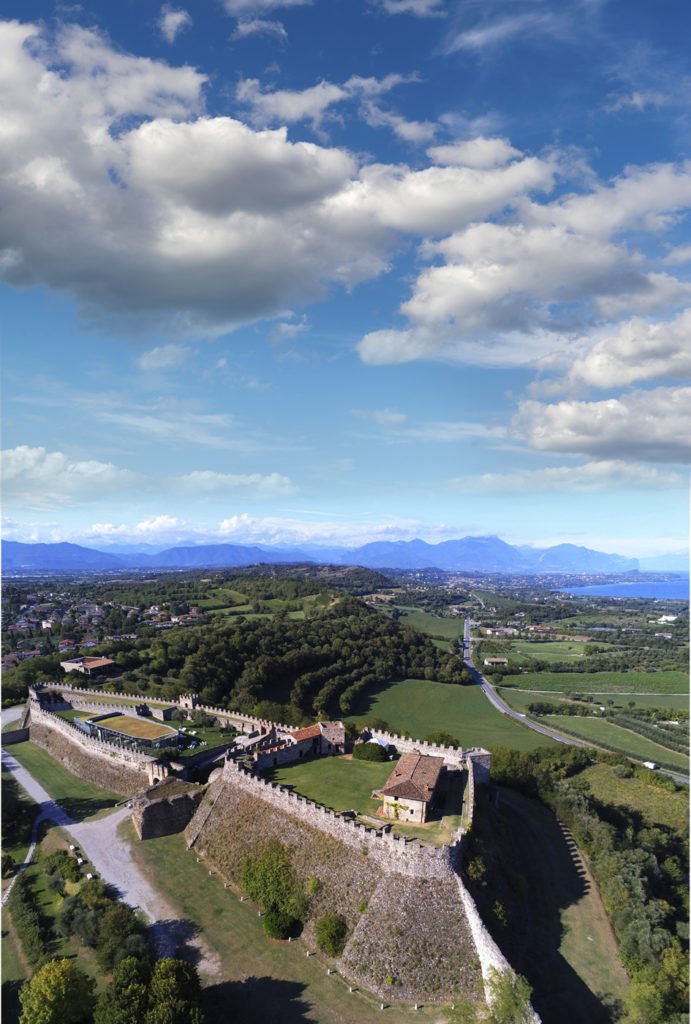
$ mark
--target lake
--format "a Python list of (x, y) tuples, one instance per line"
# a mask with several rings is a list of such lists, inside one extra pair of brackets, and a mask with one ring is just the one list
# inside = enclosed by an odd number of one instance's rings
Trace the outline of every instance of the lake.
[(655, 582), (642, 579), (624, 583), (609, 583), (591, 586), (562, 588), (563, 590), (576, 596), (604, 596), (620, 598), (644, 598), (666, 600), (689, 600), (689, 577), (681, 577), (677, 579)]

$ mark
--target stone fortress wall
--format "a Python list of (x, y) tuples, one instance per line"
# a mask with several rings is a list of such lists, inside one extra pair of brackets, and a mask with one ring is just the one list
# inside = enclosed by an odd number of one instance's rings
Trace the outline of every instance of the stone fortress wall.
[[(449, 768), (468, 768), (470, 816), (449, 845), (436, 847), (368, 827), (302, 797), (292, 791), (253, 774), (237, 761), (226, 758), (221, 783), (237, 787), (341, 841), (345, 845), (368, 854), (385, 871), (417, 879), (455, 880), (477, 951), (483, 978), (486, 982), (494, 968), (503, 973), (512, 968), (489, 933), (471, 896), (458, 873), (463, 853), (465, 831), (471, 821), (475, 781), (488, 781), (491, 755), (479, 747), (465, 751), (434, 745), (379, 731), (372, 731), (372, 736), (393, 744), (400, 752), (413, 751), (442, 757)], [(41, 686), (33, 689), (29, 702), (31, 722), (55, 731), (93, 757), (140, 771), (150, 783), (166, 777), (168, 768), (147, 755), (89, 736), (72, 724), (41, 708), (37, 695)], [(239, 713), (198, 704), (193, 697), (182, 697), (178, 706), (186, 710), (197, 708), (247, 732), (262, 732), (274, 729), (290, 732), (292, 728)], [(75, 689), (48, 684), (48, 688), (62, 692), (73, 707), (81, 703), (85, 710), (123, 711), (122, 705), (104, 703), (102, 690)], [(193, 846), (212, 807), (205, 803), (198, 807), (190, 825), (188, 844)], [(109, 696), (145, 703), (147, 698), (118, 692)], [(533, 1024), (540, 1024), (539, 1016), (532, 1011)], [(101, 697), (99, 702), (83, 700), (90, 696)], [(157, 821), (152, 830), (156, 833), (163, 826)]]

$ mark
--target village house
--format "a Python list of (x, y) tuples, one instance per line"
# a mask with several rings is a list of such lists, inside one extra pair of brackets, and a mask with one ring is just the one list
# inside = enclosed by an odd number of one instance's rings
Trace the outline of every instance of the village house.
[(87, 676), (99, 674), (106, 674), (114, 668), (115, 663), (112, 659), (97, 657), (84, 656), (73, 659), (60, 662), (61, 668), (67, 673), (74, 671), (78, 671)]
[(379, 815), (405, 822), (424, 823), (432, 806), (438, 787), (444, 764), (444, 758), (425, 755), (415, 751), (402, 754), (383, 788), (373, 792), (372, 797), (382, 799)]

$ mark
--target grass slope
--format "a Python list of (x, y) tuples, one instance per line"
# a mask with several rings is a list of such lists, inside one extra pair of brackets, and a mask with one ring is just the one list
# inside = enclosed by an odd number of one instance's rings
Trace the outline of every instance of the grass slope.
[[(231, 1006), (233, 1024), (261, 1024), (278, 1019), (287, 1024), (381, 1024), (380, 999), (359, 988), (350, 994), (348, 983), (337, 973), (327, 975), (327, 964), (333, 963), (320, 954), (306, 958), (305, 951), (316, 948), (301, 941), (291, 943), (269, 940), (264, 933), (256, 907), (248, 901), (240, 902), (238, 892), (225, 888), (218, 875), (210, 875), (205, 861), (198, 863), (194, 851), (187, 851), (181, 834), (139, 843), (129, 822), (122, 824), (132, 844), (132, 858), (193, 929), (200, 928), (207, 942), (220, 958), (218, 981), (208, 985), (203, 994), (208, 1024), (226, 1024)], [(395, 1021), (437, 1022), (440, 1018), (439, 1006), (424, 1006), (416, 1013), (411, 1006), (396, 1004)]]
[(629, 809), (639, 812), (648, 825), (663, 825), (684, 833), (688, 827), (689, 817), (689, 793), (688, 789), (671, 792), (649, 784), (635, 777), (619, 778), (611, 766), (603, 764), (593, 764), (580, 773), (579, 778), (586, 781), (590, 787), (590, 792), (599, 800), (612, 805), (622, 805)]
[(407, 679), (394, 684), (365, 700), (353, 718), (360, 721), (375, 716), (386, 721), (393, 732), (408, 731), (416, 738), (422, 739), (432, 731), (443, 730), (456, 737), (464, 747), (482, 746), (490, 750), (499, 745), (509, 746), (521, 751), (531, 750), (553, 742), (504, 716), (491, 705), (479, 687), (450, 685), (421, 680)]
[(21, 765), (26, 768), (68, 815), (78, 821), (109, 811), (123, 798), (119, 795), (91, 784), (68, 771), (45, 751), (29, 741), (12, 746), (12, 754)]

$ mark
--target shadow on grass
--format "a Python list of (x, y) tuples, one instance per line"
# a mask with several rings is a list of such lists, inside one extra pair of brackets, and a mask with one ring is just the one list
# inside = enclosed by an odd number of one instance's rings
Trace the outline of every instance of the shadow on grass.
[(305, 986), (301, 983), (275, 979), (270, 977), (250, 977), (243, 981), (229, 981), (208, 987), (203, 991), (203, 1003), (207, 1024), (225, 1024), (230, 1019), (236, 1024), (262, 1024), (280, 1020), (282, 1024), (315, 1024), (314, 1018), (309, 1015), (310, 1005), (301, 999)]
[(149, 930), (150, 936), (156, 948), (159, 958), (167, 958), (182, 959), (197, 966), (201, 959), (200, 949), (194, 943), (200, 933), (200, 927), (195, 923), (187, 919), (172, 919), (156, 922)]
[(93, 816), (102, 811), (113, 809), (121, 798), (117, 797), (99, 798), (89, 798), (67, 797), (56, 801), (63, 811), (76, 822), (81, 822)]
[(1, 1008), (3, 1024), (18, 1024), (19, 1018), (21, 1011), (21, 1005), (19, 1001), (19, 990), (24, 982), (20, 980), (9, 980), (2, 983)]
[(466, 865), (472, 866), (472, 857), (481, 856), (487, 868), (483, 885), (469, 884), (491, 933), (515, 970), (526, 977), (533, 990), (532, 1003), (545, 1024), (610, 1024), (619, 1017), (616, 999), (592, 992), (560, 951), (564, 931), (560, 915), (562, 910), (576, 903), (588, 893), (589, 885), (576, 844), (551, 813), (536, 802), (507, 790), (481, 787), (476, 800), (472, 846)]

